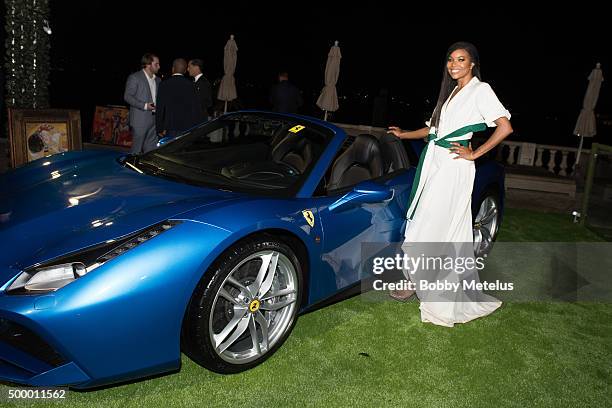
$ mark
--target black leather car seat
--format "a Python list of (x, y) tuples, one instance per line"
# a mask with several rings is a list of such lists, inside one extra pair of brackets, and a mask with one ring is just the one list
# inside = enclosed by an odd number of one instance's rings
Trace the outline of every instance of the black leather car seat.
[(366, 134), (361, 134), (355, 138), (355, 141), (337, 158), (333, 164), (329, 182), (327, 188), (328, 191), (338, 189), (356, 184), (362, 181), (371, 179), (382, 176), (384, 172), (384, 164), (380, 146), (377, 139), (374, 136)]
[(303, 173), (312, 160), (313, 153), (311, 144), (309, 140), (305, 138), (289, 132), (272, 150), (272, 160), (276, 162), (283, 162), (293, 167), (301, 173)]
[(384, 175), (400, 169), (405, 169), (410, 166), (410, 162), (403, 145), (401, 139), (393, 135), (385, 134), (379, 138), (384, 165)]

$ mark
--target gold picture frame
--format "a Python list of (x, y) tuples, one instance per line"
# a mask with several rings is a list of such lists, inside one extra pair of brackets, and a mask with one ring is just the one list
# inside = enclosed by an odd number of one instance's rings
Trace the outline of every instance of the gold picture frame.
[(72, 150), (82, 150), (80, 111), (76, 110), (44, 109), (38, 110), (9, 108), (9, 144), (11, 155), (11, 166), (14, 168), (34, 160), (54, 154)]

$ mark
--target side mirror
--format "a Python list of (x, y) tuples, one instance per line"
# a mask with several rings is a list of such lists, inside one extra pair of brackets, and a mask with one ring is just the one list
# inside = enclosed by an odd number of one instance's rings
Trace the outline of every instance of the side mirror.
[(356, 185), (353, 189), (329, 206), (329, 212), (337, 212), (354, 205), (364, 204), (379, 203), (391, 200), (394, 195), (394, 190), (380, 184), (370, 181), (365, 181)]

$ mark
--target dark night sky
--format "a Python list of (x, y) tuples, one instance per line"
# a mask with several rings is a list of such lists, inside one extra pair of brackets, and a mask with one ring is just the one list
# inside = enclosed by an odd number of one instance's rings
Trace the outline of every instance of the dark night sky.
[[(240, 94), (246, 107), (266, 108), (267, 90), (274, 80), (277, 69), (286, 68), (291, 72), (292, 81), (305, 91), (305, 114), (319, 114), (314, 104), (322, 85), (326, 55), (334, 40), (339, 40), (343, 55), (338, 91), (346, 97), (335, 119), (339, 121), (369, 124), (371, 117), (371, 99), (358, 99), (357, 94), (375, 95), (381, 87), (388, 87), (392, 95), (407, 104), (393, 106), (389, 118), (405, 128), (420, 126), (439, 90), (444, 53), (450, 44), (459, 40), (472, 41), (480, 49), (483, 80), (491, 83), (500, 98), (512, 113), (517, 137), (551, 143), (557, 138), (573, 145), (571, 134), (587, 84), (586, 78), (597, 61), (602, 63), (605, 79), (612, 65), (610, 41), (605, 36), (610, 24), (602, 13), (595, 17), (588, 16), (592, 6), (560, 12), (558, 6), (548, 12), (524, 9), (478, 11), (467, 3), (461, 8), (466, 12), (434, 15), (432, 11), (397, 9), (397, 3), (372, 2), (366, 6), (309, 2), (291, 3), (288, 9), (228, 1), (215, 5), (209, 2), (152, 3), (96, 0), (80, 2), (52, 0), (52, 103), (57, 107), (74, 107), (91, 112), (95, 104), (122, 103), (124, 81), (129, 73), (137, 69), (140, 56), (150, 50), (160, 55), (163, 73), (169, 71), (171, 60), (176, 57), (202, 57), (207, 65), (206, 74), (212, 81), (222, 75), (223, 46), (231, 33), (235, 34), (239, 49), (236, 76)], [(607, 114), (612, 113), (609, 87), (605, 81), (596, 111)]]

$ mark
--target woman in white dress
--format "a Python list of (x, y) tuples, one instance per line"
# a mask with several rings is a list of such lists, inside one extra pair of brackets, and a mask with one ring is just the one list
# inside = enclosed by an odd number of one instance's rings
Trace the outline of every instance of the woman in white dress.
[[(473, 242), (471, 203), (471, 198), (475, 172), (474, 160), (490, 151), (512, 132), (509, 113), (499, 101), (489, 84), (480, 81), (479, 57), (474, 45), (463, 41), (452, 45), (446, 53), (446, 66), (436, 107), (430, 121), (426, 122), (427, 127), (412, 131), (404, 131), (397, 127), (389, 127), (389, 133), (403, 139), (426, 139), (427, 144), (421, 155), (412, 191), (410, 204), (407, 215), (408, 220), (403, 248), (408, 255), (411, 243), (469, 243)], [(473, 290), (468, 296), (460, 289), (455, 293), (441, 297), (451, 301), (428, 301), (426, 294), (420, 292), (417, 285), (417, 294), (421, 300), (421, 321), (452, 327), (456, 323), (463, 323), (491, 313), (501, 305), (500, 301), (479, 291), (475, 301)], [(469, 140), (475, 131), (483, 130), (487, 127), (497, 127), (491, 137), (476, 150), (472, 150)], [(390, 295), (399, 301), (412, 297), (413, 291), (394, 291)], [(465, 278), (454, 273), (454, 280), (459, 281)], [(477, 270), (472, 279), (478, 280)]]

